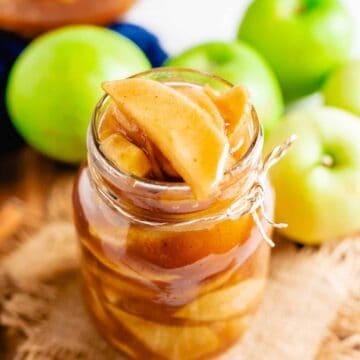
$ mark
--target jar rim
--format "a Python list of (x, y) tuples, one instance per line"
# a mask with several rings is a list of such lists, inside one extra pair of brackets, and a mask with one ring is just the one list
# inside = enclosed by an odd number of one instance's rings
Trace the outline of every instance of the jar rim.
[[(138, 189), (147, 190), (153, 192), (173, 191), (187, 193), (192, 193), (190, 186), (184, 182), (173, 182), (156, 180), (143, 178), (124, 171), (116, 167), (103, 153), (100, 147), (100, 143), (98, 137), (97, 121), (102, 109), (110, 98), (109, 94), (104, 94), (98, 102), (92, 115), (88, 135), (88, 147), (95, 151), (93, 155), (105, 171), (113, 175), (115, 178), (122, 179), (132, 180)], [(263, 130), (253, 105), (251, 108), (251, 116), (254, 127), (254, 133), (250, 142), (246, 150), (232, 168), (225, 171), (224, 178), (228, 175), (232, 175), (238, 173), (246, 167), (254, 154), (261, 156), (263, 141)], [(142, 72), (132, 76), (129, 78), (136, 78), (143, 77), (154, 74), (168, 74), (172, 73), (180, 75), (184, 74), (193, 75), (198, 75), (215, 81), (230, 89), (234, 85), (218, 76), (205, 72), (191, 69), (174, 67), (161, 67)], [(191, 83), (188, 81), (182, 81), (185, 83)]]

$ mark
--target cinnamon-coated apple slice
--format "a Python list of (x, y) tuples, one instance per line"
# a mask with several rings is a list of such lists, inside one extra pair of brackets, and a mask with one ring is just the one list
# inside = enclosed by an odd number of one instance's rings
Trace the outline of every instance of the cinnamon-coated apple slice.
[(249, 103), (249, 95), (247, 90), (243, 86), (239, 85), (230, 88), (227, 92), (219, 93), (212, 89), (209, 85), (204, 85), (204, 91), (212, 100), (215, 104), (219, 111), (225, 122), (229, 132), (231, 132), (241, 118), (244, 112), (245, 108)]
[(160, 358), (176, 360), (187, 359), (196, 359), (202, 357), (208, 353), (216, 350), (220, 344), (218, 338), (212, 330), (206, 326), (169, 326), (147, 320), (137, 316), (132, 315), (116, 307), (109, 304), (108, 308), (112, 315), (114, 317), (139, 340), (148, 348), (153, 352), (157, 354)]
[(157, 160), (163, 172), (169, 177), (173, 179), (181, 179), (181, 177), (169, 161), (159, 150), (155, 150)]
[(118, 120), (117, 112), (117, 108), (114, 104), (110, 104), (108, 108), (105, 111), (102, 119), (100, 123), (98, 132), (100, 141), (103, 141), (110, 136), (115, 133), (119, 133), (123, 131), (123, 128)]
[(126, 138), (130, 139), (132, 143), (142, 149), (151, 163), (152, 173), (156, 178), (160, 180), (164, 177), (159, 163), (155, 155), (155, 148), (144, 132), (140, 129), (138, 125), (128, 117), (123, 114), (115, 103), (111, 102), (108, 107), (107, 111), (105, 113), (102, 126), (100, 126), (100, 131), (99, 136), (101, 141), (101, 137), (108, 136), (112, 131), (121, 132)]
[(261, 298), (265, 285), (265, 279), (261, 278), (256, 278), (243, 281), (236, 285), (217, 291), (211, 292), (193, 301), (176, 312), (175, 317), (185, 319), (189, 319), (199, 321), (212, 321), (225, 320), (253, 310), (258, 304)]
[(225, 134), (216, 127), (210, 115), (186, 97), (173, 88), (153, 80), (134, 78), (103, 83), (103, 88), (114, 100), (122, 112), (136, 122), (154, 144), (170, 162), (173, 167), (189, 185), (197, 198), (206, 198), (214, 192), (223, 175), (225, 163), (229, 148), (228, 140)]
[(216, 106), (209, 96), (205, 93), (203, 89), (200, 89), (189, 86), (180, 86), (175, 88), (176, 90), (188, 97), (192, 101), (198, 105), (210, 115), (214, 122), (214, 123), (219, 130), (224, 131), (225, 125), (224, 120)]
[[(147, 150), (146, 154), (151, 163), (152, 169), (156, 178), (159, 179), (164, 178), (163, 174), (173, 179), (181, 179), (181, 176), (178, 174), (169, 161), (159, 150), (154, 147), (146, 136), (137, 125), (125, 116), (121, 112), (115, 103), (111, 102), (105, 112), (99, 127), (99, 137), (100, 141), (103, 141), (114, 133), (121, 133), (130, 138), (133, 143), (139, 147)], [(204, 103), (203, 109), (213, 114), (212, 115), (213, 119), (220, 116), (221, 123), (215, 120), (213, 121), (218, 124), (219, 128), (224, 128), (224, 123), (215, 105), (206, 94), (198, 89), (195, 89), (187, 87), (180, 87), (176, 89), (190, 97), (192, 93), (198, 99), (197, 104)], [(226, 169), (232, 168), (236, 161), (232, 156), (228, 156), (226, 164)]]
[(243, 86), (239, 85), (233, 87), (226, 92), (220, 94), (212, 89), (210, 86), (205, 86), (204, 91), (212, 100), (216, 105), (224, 120), (226, 125), (226, 131), (229, 141), (231, 154), (235, 154), (236, 159), (240, 158), (242, 154), (242, 150), (244, 150), (249, 139), (249, 131), (248, 127), (250, 122), (248, 120), (251, 115), (251, 105), (248, 91)]
[(119, 133), (115, 133), (108, 137), (103, 141), (101, 142), (100, 147), (105, 156), (116, 165), (119, 169), (129, 173), (140, 177), (144, 177), (148, 175), (151, 171), (152, 167), (150, 162), (143, 151), (138, 147), (126, 139), (123, 135)]
[(112, 101), (111, 102), (108, 107), (108, 111), (110, 114), (117, 122), (126, 136), (127, 136), (139, 147), (143, 147), (144, 138), (144, 135), (140, 128), (137, 125), (137, 124), (132, 121), (122, 113), (116, 104)]
[(244, 112), (241, 118), (231, 132), (228, 133), (228, 137), (230, 145), (231, 150), (230, 151), (231, 155), (237, 160), (241, 158), (241, 157), (246, 151), (250, 145), (253, 124), (251, 117), (252, 117), (252, 109), (250, 105), (244, 109)]

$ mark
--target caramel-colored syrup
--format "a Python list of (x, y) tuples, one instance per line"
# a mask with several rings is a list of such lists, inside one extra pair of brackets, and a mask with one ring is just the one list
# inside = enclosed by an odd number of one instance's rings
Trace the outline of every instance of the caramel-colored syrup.
[[(74, 195), (75, 219), (82, 246), (82, 270), (86, 299), (91, 312), (103, 333), (114, 345), (134, 359), (189, 359), (189, 353), (195, 359), (207, 359), (223, 351), (240, 338), (261, 298), (267, 272), (269, 252), (250, 216), (222, 222), (207, 229), (195, 231), (172, 232), (142, 227), (127, 222), (100, 198), (91, 186), (87, 167), (80, 173)], [(239, 291), (228, 291), (237, 287)], [(201, 300), (198, 311), (196, 304)], [(190, 311), (183, 310), (190, 306)]]

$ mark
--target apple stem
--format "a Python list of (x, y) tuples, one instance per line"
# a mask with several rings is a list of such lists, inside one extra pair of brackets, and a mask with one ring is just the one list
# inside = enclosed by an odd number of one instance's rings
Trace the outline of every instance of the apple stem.
[(323, 166), (331, 168), (329, 167), (332, 167), (334, 165), (334, 161), (333, 157), (327, 154), (323, 156), (321, 163)]

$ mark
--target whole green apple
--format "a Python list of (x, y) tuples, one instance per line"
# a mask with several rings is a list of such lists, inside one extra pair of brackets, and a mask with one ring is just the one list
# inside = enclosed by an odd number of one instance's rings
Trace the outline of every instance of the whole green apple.
[(329, 72), (349, 58), (352, 40), (352, 32), (351, 19), (339, 0), (256, 0), (251, 3), (239, 28), (238, 38), (246, 41), (259, 51), (269, 62), (279, 79), (286, 100), (293, 100), (311, 93), (318, 89)]
[(94, 108), (102, 93), (100, 85), (104, 80), (119, 79), (150, 68), (150, 64), (145, 56), (137, 46), (125, 38), (109, 30), (92, 26), (72, 26), (51, 32), (35, 40), (21, 55), (16, 62), (11, 72), (7, 89), (7, 103), (9, 112), (14, 125), (27, 142), (39, 151), (52, 158), (69, 163), (78, 163), (86, 157), (86, 131)]
[(288, 227), (281, 230), (284, 235), (303, 244), (319, 244), (329, 239), (344, 236), (354, 232), (360, 230), (360, 119), (352, 114), (335, 108), (325, 107), (299, 109), (286, 115), (284, 120), (274, 130), (266, 143), (266, 151), (270, 150), (292, 134), (296, 134), (298, 139), (283, 159), (270, 170), (270, 177), (276, 194), (275, 221), (287, 223)]
[(324, 100), (327, 105), (339, 107), (354, 113), (355, 114), (360, 116), (360, 59), (346, 64), (332, 74), (326, 83), (323, 89)]
[(198, 70), (209, 72), (219, 76), (236, 85), (241, 83), (248, 88), (259, 116), (264, 126), (266, 133), (270, 131), (282, 115), (284, 106), (280, 87), (276, 78), (264, 59), (251, 48), (243, 43), (235, 43), (213, 42), (203, 44), (190, 49), (179, 55), (169, 60), (166, 65), (168, 66), (192, 68)]

